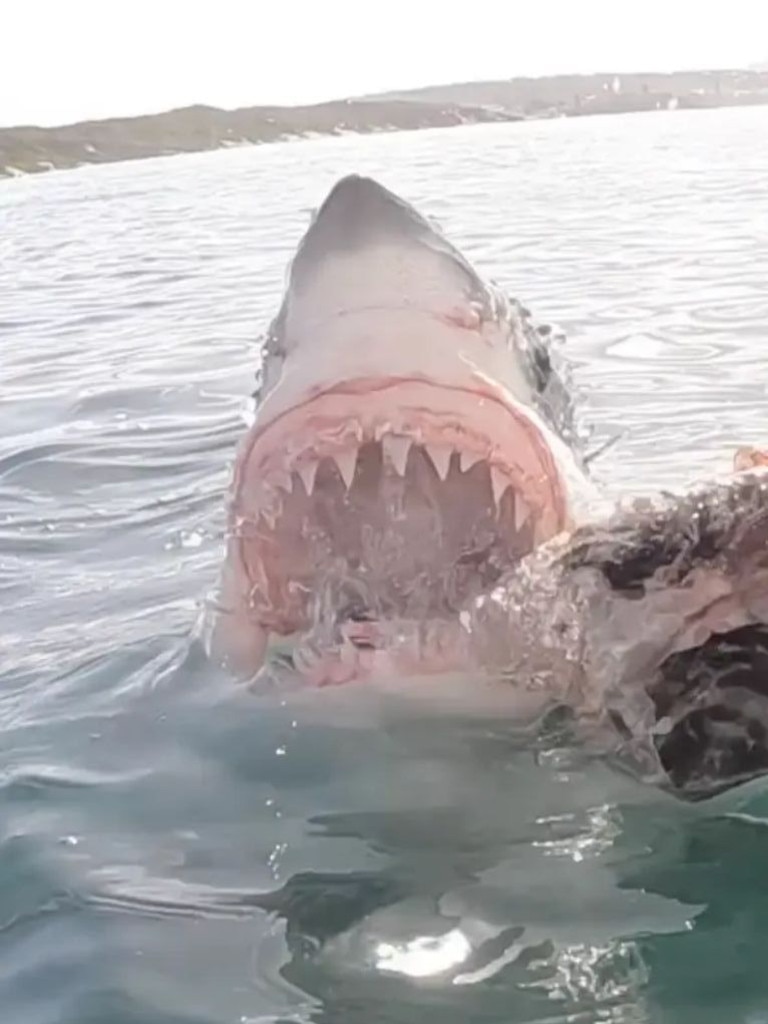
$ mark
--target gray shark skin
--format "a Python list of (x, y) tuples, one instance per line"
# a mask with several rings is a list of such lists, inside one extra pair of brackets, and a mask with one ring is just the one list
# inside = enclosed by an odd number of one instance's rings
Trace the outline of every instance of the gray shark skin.
[(567, 373), (557, 361), (551, 330), (535, 324), (528, 310), (485, 280), (445, 236), (410, 205), (370, 178), (351, 175), (337, 182), (314, 216), (290, 266), (283, 300), (266, 334), (258, 376), (256, 417), (237, 451), (229, 507), (229, 529), (211, 648), (236, 674), (252, 679), (263, 671), (276, 644), (289, 647), (294, 670), (314, 687), (456, 673), (493, 678), (510, 719), (531, 706), (571, 708), (588, 741), (602, 746), (620, 765), (687, 800), (704, 799), (768, 771), (768, 520), (765, 492), (768, 471), (755, 462), (728, 479), (607, 511), (589, 478)]
[[(528, 384), (527, 402), (535, 405), (550, 425), (574, 448), (583, 469), (584, 465), (574, 418), (574, 406), (565, 364), (554, 364), (551, 351), (552, 327), (534, 322), (530, 311), (515, 299), (507, 296), (490, 281), (484, 281), (456, 247), (415, 208), (371, 178), (351, 174), (338, 181), (314, 215), (310, 227), (298, 246), (290, 267), (288, 287), (283, 302), (266, 335), (259, 381), (254, 397), (260, 399), (278, 378), (286, 355), (292, 348), (291, 311), (335, 253), (353, 257), (383, 243), (406, 250), (431, 252), (469, 304), (485, 321), (506, 323), (509, 334), (517, 339), (517, 351), (511, 352)], [(422, 283), (402, 281), (404, 303), (416, 300)], [(339, 309), (345, 310), (343, 299)]]

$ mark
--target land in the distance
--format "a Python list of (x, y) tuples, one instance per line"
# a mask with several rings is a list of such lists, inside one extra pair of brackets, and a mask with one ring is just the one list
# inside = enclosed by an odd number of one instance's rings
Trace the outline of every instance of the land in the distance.
[(320, 136), (392, 131), (491, 122), (507, 122), (538, 118), (745, 105), (768, 104), (768, 70), (722, 70), (694, 72), (572, 75), (465, 83), (399, 91), (307, 106), (284, 107), (264, 106), (227, 110), (206, 106), (194, 106), (151, 115), (83, 122), (59, 127), (20, 126), (0, 129), (0, 175), (6, 177), (93, 164)]

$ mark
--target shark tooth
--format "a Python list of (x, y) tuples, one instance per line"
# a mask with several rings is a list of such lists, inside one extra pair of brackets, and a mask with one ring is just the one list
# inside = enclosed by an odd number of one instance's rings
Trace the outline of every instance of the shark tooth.
[(355, 448), (350, 451), (336, 453), (333, 458), (344, 481), (347, 490), (349, 490), (352, 484), (354, 478), (358, 453)]
[(319, 465), (318, 461), (313, 460), (305, 463), (298, 468), (298, 473), (308, 496), (312, 495)]
[(472, 452), (466, 451), (462, 451), (460, 455), (460, 468), (462, 472), (466, 472), (474, 466), (477, 462), (482, 461), (482, 455)]
[(394, 467), (397, 473), (401, 476), (405, 476), (408, 455), (412, 441), (407, 437), (395, 435), (386, 435), (382, 441), (382, 446), (384, 454)]
[(265, 507), (260, 510), (260, 515), (271, 529), (274, 530), (282, 509), (279, 503), (277, 506)]
[(501, 499), (506, 489), (510, 486), (510, 482), (505, 475), (495, 468), (491, 468), (490, 473), (491, 487), (495, 504), (497, 511), (500, 505)]
[(530, 515), (530, 509), (522, 497), (517, 496), (515, 502), (515, 528), (517, 532), (521, 531), (527, 522)]
[(267, 573), (265, 567), (261, 558), (257, 557), (249, 564), (252, 577), (255, 581), (250, 593), (249, 599), (252, 606), (256, 606), (260, 601), (263, 602), (269, 593), (269, 583)]
[(425, 445), (425, 452), (431, 460), (441, 480), (444, 481), (447, 477), (449, 470), (452, 451), (451, 447), (432, 445)]

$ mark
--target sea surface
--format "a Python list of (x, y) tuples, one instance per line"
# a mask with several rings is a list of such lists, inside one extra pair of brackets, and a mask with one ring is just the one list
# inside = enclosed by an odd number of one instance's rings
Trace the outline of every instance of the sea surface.
[(612, 444), (593, 464), (598, 481), (616, 495), (675, 485), (727, 469), (736, 445), (768, 441), (768, 108), (589, 118), (299, 142), (43, 174), (0, 185), (0, 1021), (4, 1024), (453, 1024), (539, 1022), (750, 1024), (768, 1021), (768, 782), (692, 809), (626, 778), (551, 735), (533, 743), (499, 719), (359, 714), (337, 698), (322, 713), (289, 697), (246, 693), (207, 661), (198, 634), (199, 612), (215, 581), (222, 550), (225, 492), (258, 361), (258, 338), (277, 306), (287, 261), (314, 208), (339, 175), (370, 172), (436, 218), (464, 251), (544, 320), (561, 326), (590, 445)]

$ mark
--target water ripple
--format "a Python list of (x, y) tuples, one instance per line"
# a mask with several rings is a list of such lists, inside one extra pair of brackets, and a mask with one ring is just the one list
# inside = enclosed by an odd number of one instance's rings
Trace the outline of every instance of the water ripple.
[[(704, 823), (559, 746), (533, 755), (498, 723), (372, 721), (328, 700), (325, 713), (240, 692), (203, 658), (194, 625), (221, 558), (224, 492), (258, 358), (256, 340), (275, 311), (288, 259), (320, 197), (341, 173), (370, 172), (423, 206), (477, 262), (544, 319), (565, 328), (584, 420), (597, 444), (619, 437), (595, 466), (600, 480), (616, 492), (666, 486), (728, 466), (735, 446), (765, 440), (768, 222), (765, 108), (539, 122), (228, 150), (12, 180), (0, 188), (0, 343), (0, 676), (0, 939), (2, 1020), (32, 1024), (239, 1024), (518, 1021), (756, 1021), (768, 998), (763, 959), (768, 915), (756, 866), (766, 863), (766, 829), (719, 819)], [(468, 959), (428, 979), (423, 973), (447, 954)]]

